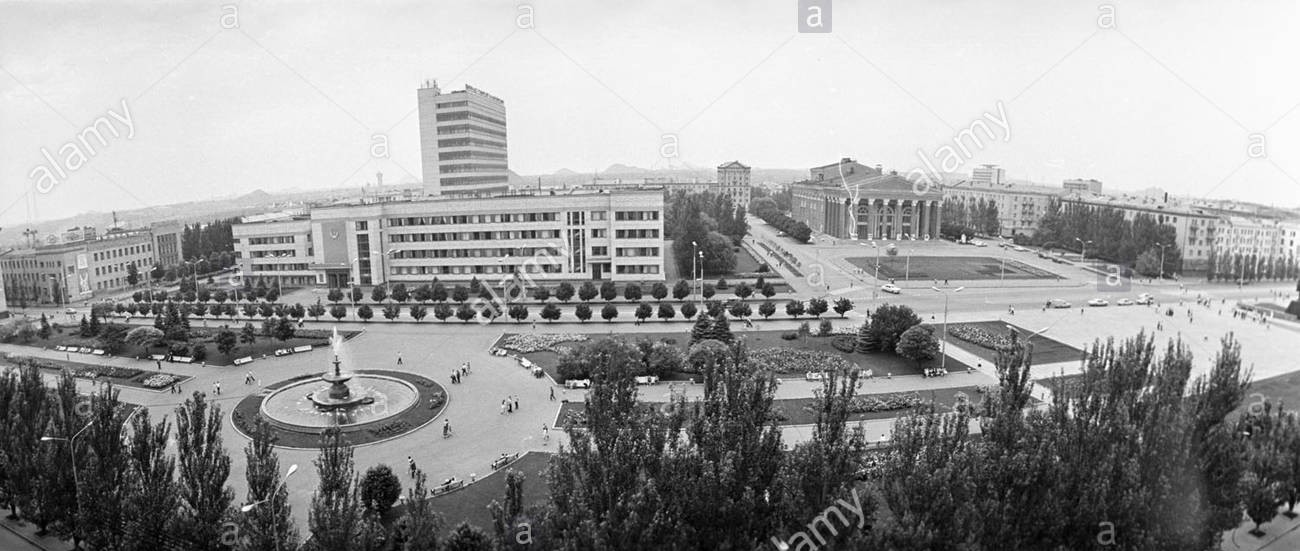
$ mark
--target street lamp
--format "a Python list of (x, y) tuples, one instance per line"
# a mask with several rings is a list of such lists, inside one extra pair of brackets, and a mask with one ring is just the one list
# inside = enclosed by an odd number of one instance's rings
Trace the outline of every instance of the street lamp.
[[(292, 464), (288, 469), (285, 475), (277, 486), (270, 492), (268, 497), (258, 501), (241, 506), (241, 513), (248, 513), (258, 506), (274, 499), (279, 490), (298, 469), (298, 464)], [(280, 549), (278, 534), (278, 523), (273, 520), (271, 522), (276, 549)], [(273, 508), (272, 514), (276, 513)]]
[(693, 252), (692, 255), (692, 292), (699, 292), (696, 288), (697, 256), (699, 255), (698, 249), (698, 245), (696, 241), (692, 241)]
[(50, 436), (42, 436), (39, 440), (43, 442), (62, 441), (69, 442), (69, 455), (71, 462), (71, 468), (74, 481), (74, 499), (76, 503), (78, 517), (82, 516), (82, 508), (79, 493), (79, 480), (77, 470), (75, 448), (75, 440), (86, 430), (95, 424), (93, 420), (75, 433), (71, 438), (67, 438)]
[(880, 277), (879, 279), (880, 258), (880, 248), (878, 243), (872, 240), (869, 245), (875, 249), (875, 257), (876, 261), (874, 278), (878, 284)]
[(957, 293), (962, 291), (965, 287), (959, 287), (949, 290), (941, 289), (936, 286), (932, 286), (931, 289), (944, 295), (943, 346), (941, 352), (941, 369), (946, 369), (946, 346), (948, 338), (947, 329), (948, 313), (949, 297), (950, 293)]
[(1159, 272), (1159, 279), (1163, 280), (1163, 271), (1165, 255), (1165, 249), (1172, 244), (1167, 244), (1155, 243), (1161, 250), (1161, 256)]

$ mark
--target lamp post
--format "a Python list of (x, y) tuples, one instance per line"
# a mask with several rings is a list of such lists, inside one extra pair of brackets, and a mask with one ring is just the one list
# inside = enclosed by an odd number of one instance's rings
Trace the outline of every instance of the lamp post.
[(79, 481), (76, 462), (75, 445), (76, 439), (86, 430), (95, 424), (93, 420), (77, 431), (71, 438), (44, 436), (39, 439), (43, 442), (64, 441), (69, 442), (69, 454), (71, 468), (74, 481), (74, 499), (76, 503), (77, 513), (78, 517), (82, 516), (82, 508), (79, 493)]
[(906, 250), (905, 275), (905, 282), (910, 280), (910, 256), (914, 250), (911, 247)]
[(1165, 249), (1171, 244), (1167, 244), (1155, 243), (1161, 250), (1161, 256), (1159, 272), (1159, 279), (1163, 280), (1163, 271), (1165, 255)]
[[(270, 492), (268, 497), (255, 502), (241, 506), (241, 513), (248, 513), (258, 506), (274, 499), (279, 490), (298, 469), (298, 464), (292, 464), (288, 469), (285, 475), (277, 486)], [(279, 536), (277, 524), (273, 519), (271, 525), (275, 542), (276, 550), (280, 550)], [(274, 502), (271, 507), (273, 507), (272, 514), (275, 515)]]
[(947, 329), (949, 297), (950, 293), (957, 293), (962, 291), (965, 287), (958, 287), (954, 289), (948, 290), (932, 286), (931, 289), (944, 295), (944, 300), (943, 343), (941, 353), (941, 369), (946, 369), (946, 346), (948, 338)]
[(699, 264), (699, 273), (698, 277), (700, 293), (699, 294), (699, 303), (702, 310), (704, 299), (702, 295), (704, 260), (703, 262), (703, 252), (701, 251), (697, 253)]
[(692, 241), (693, 252), (692, 253), (692, 292), (697, 294), (696, 283), (697, 261), (697, 257), (699, 254), (698, 249), (698, 245), (696, 241)]
[(875, 273), (874, 278), (877, 284), (880, 280), (879, 276), (880, 258), (880, 249), (879, 244), (875, 241), (871, 241), (869, 245), (875, 248)]

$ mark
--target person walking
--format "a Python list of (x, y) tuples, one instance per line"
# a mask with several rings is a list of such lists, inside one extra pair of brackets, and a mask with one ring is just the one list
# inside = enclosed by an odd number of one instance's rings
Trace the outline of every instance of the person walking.
[(513, 402), (511, 397), (508, 397), (506, 401), (506, 409), (507, 413), (513, 413), (514, 411), (513, 406)]
[(397, 365), (403, 365), (403, 360), (401, 352), (397, 352)]
[(553, 386), (549, 388), (549, 400), (554, 402), (555, 398), (554, 387)]
[(214, 382), (214, 394), (216, 395), (220, 395), (221, 393), (220, 382), (218, 381), (219, 382)]
[(156, 360), (157, 370), (161, 371), (161, 360)]
[(502, 400), (500, 408), (500, 414), (503, 415), (505, 414), (507, 409), (507, 405), (505, 400)]
[(549, 428), (547, 424), (543, 424), (542, 430), (543, 438), (543, 445), (548, 445), (549, 441)]
[(443, 434), (444, 438), (450, 437), (451, 433), (451, 429), (450, 426), (449, 419), (445, 419), (444, 421)]
[(408, 456), (407, 461), (408, 459), (408, 471), (411, 478), (415, 478), (417, 469), (416, 464), (411, 456)]
[(513, 400), (513, 407), (515, 411), (518, 411), (520, 407), (519, 405), (519, 401), (517, 396), (515, 396)]

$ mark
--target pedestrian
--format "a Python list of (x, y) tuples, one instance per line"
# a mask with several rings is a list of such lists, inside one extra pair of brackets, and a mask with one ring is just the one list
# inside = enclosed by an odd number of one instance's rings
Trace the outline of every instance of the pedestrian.
[(443, 434), (444, 438), (449, 437), (451, 432), (449, 421), (449, 419), (445, 419), (444, 421)]
[(507, 409), (507, 405), (505, 400), (504, 399), (501, 403), (500, 410), (500, 414), (503, 415), (505, 414)]
[(400, 352), (398, 352), (397, 355), (397, 365), (403, 365), (403, 361), (402, 356)]
[(157, 370), (161, 371), (161, 360), (156, 360)]
[(411, 477), (415, 478), (417, 468), (415, 463), (412, 457), (408, 455), (408, 470)]
[(544, 445), (547, 445), (549, 442), (549, 428), (544, 422), (542, 429)]
[(214, 393), (215, 395), (219, 395), (221, 394), (220, 383), (221, 382), (214, 382)]
[(554, 387), (553, 386), (549, 388), (549, 400), (554, 402), (555, 398)]
[(457, 383), (456, 374), (454, 373), (450, 375), (451, 382), (452, 384), (456, 384)]
[(510, 398), (507, 398), (506, 405), (506, 409), (507, 413), (513, 413), (514, 411), (513, 407), (513, 403)]
[(513, 402), (513, 406), (516, 411), (519, 410), (519, 401), (517, 396), (515, 396)]

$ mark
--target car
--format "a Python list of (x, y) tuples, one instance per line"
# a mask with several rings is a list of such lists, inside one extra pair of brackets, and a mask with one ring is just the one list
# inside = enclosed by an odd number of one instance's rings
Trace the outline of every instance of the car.
[(1070, 302), (1057, 298), (1059, 299), (1052, 299), (1048, 301), (1048, 305), (1053, 308), (1071, 308), (1072, 306)]
[(982, 241), (973, 241), (972, 243), (977, 247), (987, 247), (987, 243), (986, 243)]
[(75, 315), (79, 312), (74, 308), (66, 308), (65, 310), (65, 314), (71, 315)]
[(1109, 302), (1107, 300), (1099, 298), (1094, 298), (1087, 301), (1088, 306), (1093, 307), (1104, 307), (1109, 305)]
[(901, 288), (894, 284), (886, 284), (881, 287), (882, 291), (893, 294), (901, 294)]
[(1125, 298), (1120, 298), (1116, 303), (1117, 306), (1125, 306), (1134, 305), (1135, 301), (1131, 299)]
[(1015, 245), (1014, 250), (1018, 252), (1026, 252), (1030, 249), (1028, 249), (1022, 246), (1016, 246)]
[(1145, 293), (1141, 293), (1136, 301), (1136, 304), (1143, 305), (1148, 305), (1153, 304), (1154, 301), (1152, 295)]

